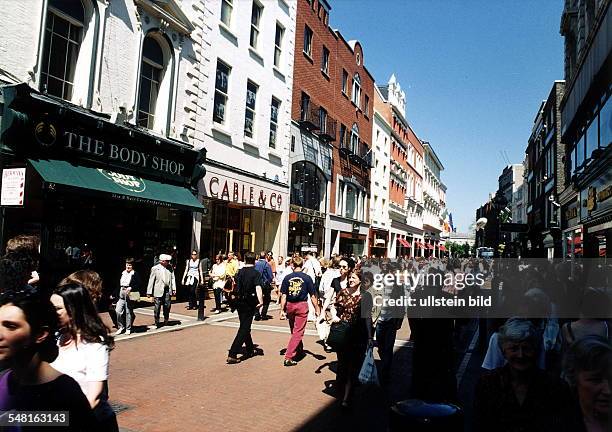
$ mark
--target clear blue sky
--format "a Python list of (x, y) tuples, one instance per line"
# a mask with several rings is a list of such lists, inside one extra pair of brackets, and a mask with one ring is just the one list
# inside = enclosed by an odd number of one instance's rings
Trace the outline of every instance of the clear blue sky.
[(447, 187), (447, 203), (458, 231), (465, 231), (474, 218), (476, 209), (486, 201), (488, 193), (496, 190), (498, 177), (506, 163), (500, 152), (505, 150), (511, 163), (521, 163), (539, 103), (547, 97), (554, 80), (563, 79), (563, 40), (559, 33), (563, 0), (331, 0), (330, 25), (340, 31), (347, 40), (357, 39), (363, 44), (365, 65), (379, 83), (386, 83), (393, 72), (406, 93), (408, 120), (419, 137), (431, 143), (445, 166), (442, 178)]

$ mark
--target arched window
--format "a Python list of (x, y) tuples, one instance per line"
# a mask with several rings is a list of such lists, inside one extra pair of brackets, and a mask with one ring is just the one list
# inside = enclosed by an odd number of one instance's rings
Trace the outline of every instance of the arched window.
[(360, 106), (361, 86), (360, 78), (358, 74), (355, 74), (353, 80), (352, 98), (352, 102), (357, 106), (359, 107)]
[(77, 61), (84, 34), (85, 10), (80, 0), (72, 1), (50, 0), (47, 14), (41, 71), (41, 78), (40, 87), (41, 91), (46, 91), (50, 94), (70, 101), (73, 95), (75, 72), (77, 68)]
[[(156, 122), (156, 116), (160, 116), (157, 109), (158, 100), (165, 100), (165, 98), (157, 98), (162, 91), (162, 84), (167, 63), (167, 57), (158, 39), (151, 35), (149, 35), (144, 38), (141, 65), (137, 124), (148, 129), (159, 129), (163, 132), (165, 128), (162, 119)], [(156, 128), (156, 124), (162, 126)]]
[(359, 143), (359, 129), (356, 123), (352, 126), (351, 132), (350, 143), (350, 151), (356, 154), (358, 153)]

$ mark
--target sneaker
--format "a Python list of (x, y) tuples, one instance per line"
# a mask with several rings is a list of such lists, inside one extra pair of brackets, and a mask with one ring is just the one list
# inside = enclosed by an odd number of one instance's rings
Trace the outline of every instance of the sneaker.
[(284, 365), (285, 367), (289, 367), (294, 366), (298, 364), (297, 362), (291, 359), (285, 359), (284, 361)]
[(131, 330), (126, 330), (125, 333), (126, 335), (130, 335), (131, 334)]
[(119, 335), (123, 333), (124, 333), (124, 329), (122, 328), (120, 328), (120, 330), (119, 328), (115, 334), (115, 336)]
[(236, 364), (240, 363), (241, 360), (235, 357), (229, 356), (228, 356), (226, 360), (226, 363), (229, 364)]
[(221, 310), (220, 309), (216, 309), (215, 312), (215, 314), (220, 314), (221, 312)]

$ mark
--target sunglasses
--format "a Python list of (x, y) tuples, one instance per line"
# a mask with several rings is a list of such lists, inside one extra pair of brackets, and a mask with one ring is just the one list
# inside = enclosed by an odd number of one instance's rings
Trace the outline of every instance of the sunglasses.
[(348, 267), (348, 265), (340, 265), (340, 268), (347, 269)]

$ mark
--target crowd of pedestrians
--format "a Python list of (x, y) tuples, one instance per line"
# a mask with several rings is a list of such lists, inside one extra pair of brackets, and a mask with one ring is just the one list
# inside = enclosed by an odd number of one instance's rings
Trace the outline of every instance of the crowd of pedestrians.
[[(474, 390), (473, 417), (475, 431), (576, 431), (597, 432), (610, 430), (610, 381), (612, 377), (612, 346), (608, 320), (593, 317), (592, 310), (610, 312), (608, 279), (599, 274), (579, 289), (558, 279), (564, 272), (522, 264), (508, 269), (484, 259), (402, 258), (395, 260), (336, 255), (327, 260), (311, 254), (274, 257), (270, 251), (218, 254), (211, 264), (193, 250), (179, 281), (188, 295), (188, 309), (203, 309), (203, 294), (208, 287), (214, 292), (214, 312), (236, 311), (240, 322), (226, 361), (234, 365), (265, 352), (254, 343), (251, 333), (252, 322), (269, 320), (268, 307), (276, 299), (280, 319), (286, 320), (291, 334), (283, 352), (283, 366), (296, 367), (307, 352), (303, 338), (309, 322), (315, 327), (324, 350), (337, 356), (334, 391), (341, 407), (347, 409), (352, 405), (360, 382), (378, 382), (385, 390), (391, 387), (397, 333), (407, 318), (412, 338), (411, 397), (434, 403), (458, 403), (455, 350), (459, 332), (467, 320), (460, 318), (427, 319), (406, 309), (400, 314), (388, 304), (378, 305), (373, 301), (374, 294), (396, 300), (417, 287), (393, 282), (374, 289), (376, 276), (406, 272), (455, 276), (459, 273), (483, 273), (499, 299), (519, 305), (516, 316), (508, 319), (487, 319), (480, 329), (488, 340), (481, 373)], [(0, 413), (12, 410), (69, 411), (71, 430), (118, 430), (116, 417), (109, 403), (108, 369), (115, 338), (101, 320), (97, 307), (103, 296), (103, 281), (94, 270), (81, 270), (67, 276), (51, 291), (40, 287), (38, 238), (22, 235), (10, 240), (0, 262)], [(131, 334), (134, 320), (134, 305), (146, 285), (146, 295), (153, 304), (156, 328), (168, 324), (172, 299), (178, 288), (172, 255), (160, 254), (145, 284), (133, 267), (134, 259), (127, 258), (117, 286), (112, 292), (118, 334)], [(560, 296), (554, 291), (560, 286), (581, 303), (576, 319), (563, 319)], [(380, 359), (375, 376), (363, 377), (374, 347)], [(455, 287), (437, 286), (433, 289), (448, 295), (457, 294)]]

